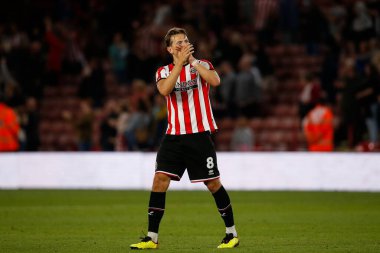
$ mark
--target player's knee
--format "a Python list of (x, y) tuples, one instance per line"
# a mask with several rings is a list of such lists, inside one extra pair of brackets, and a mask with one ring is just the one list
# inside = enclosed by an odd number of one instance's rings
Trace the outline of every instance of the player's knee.
[(156, 173), (154, 177), (153, 184), (153, 191), (160, 192), (166, 191), (170, 183), (170, 177), (164, 174), (160, 173)]
[(219, 179), (213, 179), (215, 180), (206, 181), (205, 184), (211, 193), (215, 193), (221, 186), (221, 183)]

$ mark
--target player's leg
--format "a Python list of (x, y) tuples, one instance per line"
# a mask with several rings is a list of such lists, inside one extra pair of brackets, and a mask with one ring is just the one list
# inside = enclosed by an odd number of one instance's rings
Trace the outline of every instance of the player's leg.
[(231, 248), (235, 247), (239, 245), (239, 241), (236, 230), (235, 226), (234, 221), (233, 211), (229, 196), (227, 192), (221, 183), (219, 178), (217, 179), (213, 179), (205, 182), (205, 184), (209, 190), (212, 194), (216, 203), (218, 210), (221, 215), (226, 227), (226, 235), (222, 242), (217, 248)]
[(152, 189), (149, 202), (148, 213), (148, 236), (152, 238), (152, 239), (156, 244), (158, 241), (158, 234), (159, 226), (165, 210), (165, 206), (166, 192), (169, 186), (170, 182), (170, 177), (162, 173), (156, 173), (154, 178), (153, 183)]
[(187, 137), (186, 144), (187, 151), (185, 157), (189, 175), (191, 182), (204, 182), (207, 187), (214, 197), (217, 207), (224, 221), (226, 228), (226, 236), (223, 240), (222, 244), (218, 247), (228, 248), (236, 247), (239, 243), (234, 223), (234, 218), (229, 196), (228, 194), (222, 185), (219, 178), (220, 174), (218, 168), (216, 153), (210, 134), (207, 132), (196, 134)]
[(162, 173), (156, 173), (154, 177), (149, 203), (148, 210), (148, 233), (146, 237), (141, 239), (142, 241), (138, 243), (130, 245), (131, 249), (154, 249), (158, 248), (158, 232), (160, 223), (162, 218), (164, 214), (165, 208), (166, 192), (170, 184), (170, 177)]
[(178, 137), (174, 136), (165, 136), (162, 142), (159, 150), (157, 154), (155, 175), (153, 180), (152, 191), (151, 191), (148, 209), (148, 235), (139, 243), (130, 245), (132, 249), (154, 249), (158, 247), (158, 234), (159, 226), (165, 210), (165, 206), (166, 192), (170, 184), (170, 180), (180, 180), (185, 170), (185, 166), (180, 151)]

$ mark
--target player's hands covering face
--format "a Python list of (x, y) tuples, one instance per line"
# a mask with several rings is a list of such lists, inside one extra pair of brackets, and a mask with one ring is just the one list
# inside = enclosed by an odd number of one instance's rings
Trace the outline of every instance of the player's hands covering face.
[(176, 49), (173, 54), (177, 57), (180, 62), (180, 63), (184, 64), (187, 62), (189, 62), (189, 58), (193, 56), (192, 55), (194, 52), (194, 48), (192, 44), (189, 43), (181, 46), (176, 46)]

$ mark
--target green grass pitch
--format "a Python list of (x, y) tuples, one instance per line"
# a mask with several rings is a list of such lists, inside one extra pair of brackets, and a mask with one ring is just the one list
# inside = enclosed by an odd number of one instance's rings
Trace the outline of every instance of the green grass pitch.
[[(215, 249), (224, 235), (224, 226), (211, 195), (206, 191), (169, 191), (167, 195), (166, 211), (160, 227), (160, 247), (157, 252), (218, 252), (222, 251), (237, 252), (313, 253), (332, 252), (380, 252), (380, 193), (324, 192), (268, 192), (230, 191), (235, 216), (235, 220), (241, 242), (240, 247), (229, 250), (221, 250)], [(57, 190), (0, 190), (0, 253), (34, 252), (43, 253), (65, 252), (69, 253), (100, 252), (124, 253), (131, 252), (129, 245), (138, 241), (147, 227), (147, 204), (150, 192), (144, 191)]]

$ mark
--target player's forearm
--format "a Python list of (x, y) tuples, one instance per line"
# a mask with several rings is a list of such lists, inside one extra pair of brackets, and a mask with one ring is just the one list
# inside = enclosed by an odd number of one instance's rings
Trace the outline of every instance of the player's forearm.
[(159, 91), (161, 95), (165, 96), (169, 95), (172, 91), (180, 74), (182, 68), (183, 67), (179, 65), (175, 65), (175, 66), (170, 74), (166, 79), (162, 79), (157, 85)]
[(202, 78), (209, 84), (212, 86), (219, 86), (220, 84), (220, 79), (216, 71), (214, 70), (209, 70), (200, 64), (196, 64), (196, 66), (194, 66), (197, 70)]

